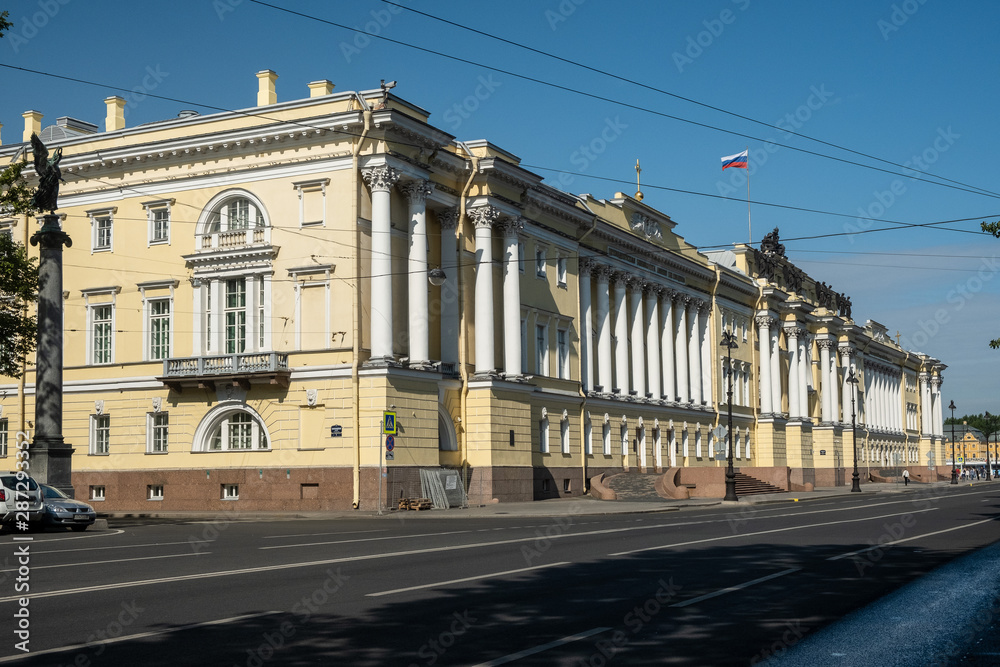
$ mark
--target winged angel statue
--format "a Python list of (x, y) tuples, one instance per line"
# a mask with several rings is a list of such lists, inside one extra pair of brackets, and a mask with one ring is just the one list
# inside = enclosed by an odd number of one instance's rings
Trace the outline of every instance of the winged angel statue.
[(62, 158), (62, 148), (57, 148), (53, 157), (49, 158), (48, 150), (37, 135), (33, 133), (30, 139), (34, 157), (34, 167), (39, 179), (39, 184), (32, 200), (32, 205), (36, 210), (54, 212), (57, 207), (59, 184), (62, 180), (61, 173), (58, 165)]

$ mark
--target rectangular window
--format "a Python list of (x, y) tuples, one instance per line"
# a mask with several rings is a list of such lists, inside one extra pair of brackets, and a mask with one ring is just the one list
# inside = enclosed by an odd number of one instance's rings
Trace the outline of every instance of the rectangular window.
[(110, 250), (112, 246), (112, 229), (113, 221), (111, 216), (100, 216), (94, 218), (94, 240), (93, 251), (99, 251)]
[(227, 354), (244, 353), (246, 346), (246, 281), (242, 279), (228, 279), (226, 283), (225, 312), (225, 345)]
[(109, 454), (110, 434), (110, 415), (103, 414), (101, 415), (92, 415), (91, 421), (90, 454), (95, 455), (105, 455)]
[(93, 485), (89, 487), (89, 500), (94, 501), (105, 501), (105, 485)]
[(264, 316), (265, 290), (264, 276), (259, 276), (256, 280), (258, 288), (257, 311), (258, 333), (258, 350), (265, 350), (265, 320)]
[(564, 418), (561, 422), (561, 433), (560, 431), (561, 449), (562, 453), (566, 454), (570, 454), (570, 437), (569, 420)]
[(602, 429), (602, 453), (605, 455), (611, 455), (611, 429), (609, 423), (604, 423)]
[(536, 325), (536, 374), (544, 376), (548, 374), (548, 342), (547, 335), (548, 329), (547, 325)]
[(536, 247), (535, 252), (535, 262), (536, 276), (541, 277), (546, 277), (546, 249), (542, 247)]
[(557, 349), (558, 361), (557, 376), (561, 379), (569, 379), (569, 356), (568, 333), (567, 329), (557, 329)]
[(539, 451), (542, 453), (549, 453), (549, 444), (548, 440), (549, 436), (549, 422), (547, 418), (542, 418), (539, 423)]
[(113, 305), (101, 305), (92, 307), (92, 364), (108, 364), (112, 362), (113, 322)]
[(226, 500), (239, 500), (239, 484), (223, 484), (221, 487), (221, 499)]
[(147, 426), (148, 433), (147, 438), (147, 452), (152, 453), (168, 453), (169, 414), (166, 412), (148, 413)]
[(204, 310), (205, 316), (205, 330), (206, 334), (205, 341), (205, 349), (207, 353), (211, 353), (212, 347), (212, 282), (208, 282), (205, 286), (205, 294), (206, 298)]
[(165, 243), (169, 241), (169, 232), (170, 212), (168, 208), (153, 208), (149, 209), (150, 235), (149, 244)]
[(584, 443), (585, 453), (587, 455), (593, 455), (593, 433), (592, 422), (588, 419), (585, 423)]
[(566, 287), (567, 283), (567, 258), (564, 256), (557, 256), (557, 285), (561, 287)]
[(8, 454), (8, 420), (5, 418), (0, 420), (0, 457), (6, 457)]
[(164, 489), (163, 485), (157, 484), (159, 485), (147, 485), (147, 499), (156, 501), (164, 499)]
[(156, 299), (148, 301), (148, 324), (149, 338), (148, 359), (153, 360), (167, 359), (170, 355), (170, 332), (171, 324), (170, 299)]
[(621, 453), (623, 457), (627, 456), (628, 450), (628, 433), (627, 426), (622, 425), (620, 429)]

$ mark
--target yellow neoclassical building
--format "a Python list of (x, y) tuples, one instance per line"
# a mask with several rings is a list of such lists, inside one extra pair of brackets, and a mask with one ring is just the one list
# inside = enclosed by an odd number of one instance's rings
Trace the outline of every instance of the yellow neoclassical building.
[[(762, 247), (703, 253), (680, 236), (671, 217), (622, 192), (605, 199), (564, 193), (520, 165), (518, 156), (485, 140), (463, 141), (431, 125), (426, 111), (381, 89), (337, 93), (329, 81), (310, 82), (300, 98), (278, 102), (275, 72), (258, 72), (256, 106), (208, 115), (183, 110), (173, 119), (127, 128), (122, 98), (107, 98), (104, 127), (63, 116), (44, 128), (40, 111), (25, 112), (22, 142), (0, 146), (0, 158), (13, 159), (33, 132), (63, 152), (59, 215), (74, 244), (64, 252), (64, 424), (76, 493), (114, 511), (368, 508), (428, 493), (427, 486), (464, 487), (471, 503), (540, 499), (585, 493), (592, 478), (625, 471), (712, 480), (721, 471), (719, 427), (727, 422), (727, 390), (732, 389), (733, 451), (737, 467), (783, 488), (850, 483), (852, 393), (857, 400), (859, 462), (867, 476), (905, 465), (929, 478), (943, 457), (939, 360), (901, 349), (878, 323), (853, 321), (849, 298), (810, 278), (786, 258), (775, 233)], [(21, 381), (9, 379), (0, 388), (0, 422), (5, 434), (32, 427), (34, 395), (32, 363)], [(0, 217), (4, 230), (23, 240), (36, 228), (35, 219)], [(731, 362), (720, 342), (723, 330), (736, 335)], [(383, 428), (386, 411), (394, 416), (391, 451)]]

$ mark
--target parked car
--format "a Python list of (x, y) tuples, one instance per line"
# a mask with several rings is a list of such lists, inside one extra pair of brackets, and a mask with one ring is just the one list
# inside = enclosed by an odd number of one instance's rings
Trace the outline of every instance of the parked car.
[[(2, 516), (0, 522), (5, 529), (14, 525), (19, 511), (26, 514), (29, 522), (37, 522), (41, 518), (43, 506), (41, 495), (40, 485), (28, 474), (11, 471), (12, 472), (0, 473), (0, 512)], [(15, 509), (17, 500), (27, 502), (27, 506), (20, 510)]]
[(50, 526), (68, 526), (75, 531), (83, 531), (96, 521), (96, 513), (92, 506), (71, 498), (59, 489), (42, 483), (41, 488), (43, 505), (42, 520), (43, 524)]

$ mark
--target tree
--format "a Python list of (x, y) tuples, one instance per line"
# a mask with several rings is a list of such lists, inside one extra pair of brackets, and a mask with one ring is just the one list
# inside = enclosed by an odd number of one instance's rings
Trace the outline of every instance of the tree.
[[(982, 222), (981, 225), (982, 231), (992, 234), (996, 238), (1000, 238), (1000, 221), (995, 222)], [(990, 341), (989, 344), (991, 348), (996, 349), (1000, 348), (1000, 338), (997, 338)]]

